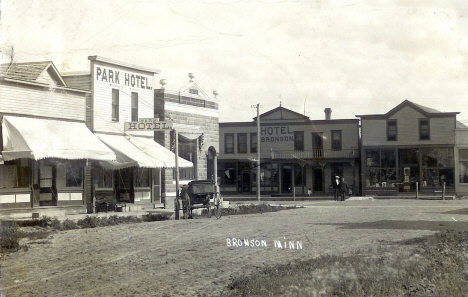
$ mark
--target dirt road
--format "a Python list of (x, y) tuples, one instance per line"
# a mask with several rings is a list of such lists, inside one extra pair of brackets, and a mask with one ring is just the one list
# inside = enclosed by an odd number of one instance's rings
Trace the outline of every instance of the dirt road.
[[(308, 207), (293, 210), (251, 215), (226, 216), (219, 219), (207, 218), (122, 225), (92, 229), (55, 232), (49, 239), (36, 244), (29, 244), (29, 250), (4, 255), (1, 261), (1, 293), (6, 297), (15, 296), (219, 296), (234, 276), (250, 273), (262, 267), (312, 258), (324, 254), (346, 254), (357, 249), (366, 249), (389, 243), (431, 234), (443, 228), (468, 230), (468, 200), (444, 201), (400, 200), (364, 200), (339, 202), (326, 201), (302, 203)], [(234, 239), (248, 239), (254, 246), (247, 246)], [(274, 240), (281, 242), (282, 249), (274, 246)], [(289, 241), (293, 242), (295, 249), (289, 249)], [(284, 249), (284, 241), (288, 247)]]

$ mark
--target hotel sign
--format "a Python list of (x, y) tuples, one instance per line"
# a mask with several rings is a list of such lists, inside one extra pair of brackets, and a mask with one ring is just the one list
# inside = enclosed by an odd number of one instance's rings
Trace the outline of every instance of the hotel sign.
[(153, 131), (168, 130), (172, 129), (173, 125), (172, 121), (159, 121), (159, 119), (153, 118), (143, 118), (136, 122), (125, 122), (124, 125), (124, 130), (127, 131)]

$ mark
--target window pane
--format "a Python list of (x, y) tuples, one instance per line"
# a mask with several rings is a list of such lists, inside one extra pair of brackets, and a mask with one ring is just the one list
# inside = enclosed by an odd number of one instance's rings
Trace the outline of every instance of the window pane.
[(243, 134), (238, 134), (238, 153), (247, 153), (247, 134)]
[(251, 133), (251, 143), (250, 152), (253, 153), (257, 153), (257, 133)]
[(468, 183), (468, 161), (460, 161), (459, 164), (459, 182), (462, 183)]
[(392, 120), (387, 122), (387, 139), (390, 141), (396, 141), (397, 139), (397, 122), (396, 120)]
[(341, 131), (332, 131), (332, 149), (335, 150), (341, 150), (342, 146), (341, 141)]
[(131, 121), (138, 121), (138, 93), (134, 92), (132, 92), (131, 113)]
[(379, 167), (380, 165), (380, 161), (379, 150), (366, 150), (366, 166), (369, 167)]
[(234, 153), (234, 135), (232, 134), (226, 134), (225, 137), (225, 153)]
[(66, 173), (66, 187), (82, 187), (83, 175), (83, 166), (79, 165), (80, 164), (67, 163), (66, 168), (67, 168)]
[(119, 90), (117, 89), (112, 89), (112, 120), (115, 121), (119, 121)]
[(428, 140), (429, 138), (429, 120), (425, 119), (421, 119), (419, 123), (420, 125), (420, 139), (423, 140)]
[(396, 168), (396, 157), (395, 150), (381, 150), (381, 167), (384, 168)]
[(294, 149), (297, 150), (304, 150), (304, 132), (302, 131), (297, 131), (295, 132), (294, 133)]

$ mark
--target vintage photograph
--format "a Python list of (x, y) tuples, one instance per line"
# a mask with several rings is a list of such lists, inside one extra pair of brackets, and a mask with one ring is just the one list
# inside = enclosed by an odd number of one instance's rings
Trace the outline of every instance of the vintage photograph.
[(468, 296), (468, 4), (463, 1), (271, 0), (0, 0), (0, 296), (195, 296), (199, 297), (270, 296)]

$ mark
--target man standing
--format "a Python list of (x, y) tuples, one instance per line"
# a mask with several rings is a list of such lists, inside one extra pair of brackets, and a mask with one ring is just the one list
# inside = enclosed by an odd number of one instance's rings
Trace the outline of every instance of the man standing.
[(337, 201), (340, 199), (340, 181), (339, 176), (335, 176), (335, 180), (332, 183), (332, 184), (334, 191), (334, 200)]
[(348, 190), (348, 186), (344, 179), (344, 176), (341, 180), (340, 184), (341, 200), (341, 201), (345, 201), (345, 197)]

